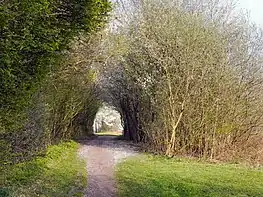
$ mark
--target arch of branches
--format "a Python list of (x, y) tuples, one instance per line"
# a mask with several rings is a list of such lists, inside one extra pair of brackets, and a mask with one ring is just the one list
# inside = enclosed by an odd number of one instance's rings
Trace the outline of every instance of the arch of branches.
[(142, 142), (148, 150), (172, 156), (179, 154), (210, 158), (224, 159), (243, 158), (246, 153), (250, 159), (255, 158), (262, 161), (260, 154), (262, 148), (263, 104), (263, 43), (262, 30), (251, 24), (248, 17), (237, 12), (232, 4), (226, 5), (222, 4), (218, 1), (207, 1), (205, 5), (202, 1), (154, 1), (146, 1), (132, 3), (131, 9), (121, 16), (105, 31), (100, 34), (103, 38), (101, 56), (105, 55), (105, 59), (98, 73), (98, 79), (97, 83), (101, 94), (100, 98), (115, 107), (121, 115), (123, 123), (125, 137), (136, 142)]
[[(145, 149), (170, 156), (181, 154), (216, 159), (244, 158), (254, 160), (261, 160), (263, 116), (263, 48), (262, 30), (253, 25), (243, 13), (237, 13), (232, 4), (226, 5), (218, 1), (191, 0), (187, 1), (175, 0), (151, 0), (131, 1), (131, 5), (117, 8), (115, 14), (119, 15), (103, 29), (109, 6), (106, 1), (95, 1), (95, 4), (85, 4), (91, 8), (82, 10), (85, 19), (98, 19), (96, 24), (86, 22), (79, 13), (74, 11), (72, 4), (66, 1), (65, 7), (54, 0), (56, 10), (68, 10), (64, 15), (46, 14), (55, 10), (46, 10), (49, 6), (39, 9), (43, 5), (36, 3), (30, 7), (31, 11), (24, 15), (25, 21), (35, 21), (21, 33), (19, 24), (17, 31), (9, 31), (14, 25), (19, 23), (20, 14), (12, 9), (12, 17), (18, 22), (10, 24), (7, 16), (4, 23), (5, 27), (2, 33), (11, 36), (17, 45), (7, 36), (1, 48), (6, 47), (7, 54), (13, 54), (16, 58), (12, 59), (6, 54), (3, 64), (6, 68), (1, 74), (3, 87), (0, 94), (5, 98), (1, 100), (0, 125), (2, 139), (1, 148), (6, 150), (3, 160), (14, 163), (32, 157), (51, 143), (86, 135), (91, 133), (96, 114), (103, 101), (114, 107), (121, 115), (125, 138), (144, 144)], [(13, 6), (4, 0), (6, 13)], [(18, 3), (14, 9), (23, 8), (28, 5)], [(32, 24), (39, 24), (41, 28), (36, 32)], [(28, 42), (21, 40), (21, 34), (26, 37)], [(64, 33), (65, 40), (59, 38), (60, 33)], [(76, 21), (68, 22), (71, 15)], [(101, 6), (96, 7), (96, 2), (100, 2)], [(51, 25), (55, 25), (59, 29), (53, 29)], [(34, 33), (33, 37), (27, 34), (29, 32)], [(82, 29), (90, 33), (85, 35)], [(11, 49), (7, 46), (16, 46)], [(51, 40), (42, 35), (47, 35)]]

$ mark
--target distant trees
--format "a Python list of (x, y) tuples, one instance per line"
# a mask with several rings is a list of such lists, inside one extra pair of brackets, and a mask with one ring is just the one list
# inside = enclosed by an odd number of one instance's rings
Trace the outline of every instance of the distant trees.
[(119, 26), (111, 35), (110, 41), (116, 44), (108, 44), (108, 53), (110, 53), (107, 65), (111, 66), (104, 75), (105, 80), (102, 86), (108, 94), (110, 100), (119, 110), (122, 116), (127, 137), (136, 141), (141, 141), (147, 143), (149, 149), (171, 156), (178, 154), (187, 154), (211, 159), (222, 157), (229, 154), (231, 158), (238, 157), (250, 148), (252, 138), (254, 145), (250, 157), (259, 159), (262, 146), (263, 112), (263, 45), (262, 30), (250, 24), (247, 17), (241, 14), (236, 14), (231, 4), (223, 4), (219, 1), (202, 1), (196, 0), (182, 1), (178, 0), (168, 1), (143, 0), (136, 4), (137, 8), (129, 18), (128, 23)]

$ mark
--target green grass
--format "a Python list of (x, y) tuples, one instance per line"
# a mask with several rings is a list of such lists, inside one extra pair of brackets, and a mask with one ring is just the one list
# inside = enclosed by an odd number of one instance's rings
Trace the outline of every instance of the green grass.
[(95, 133), (95, 135), (102, 136), (122, 136), (122, 133), (117, 131), (104, 131), (106, 132), (101, 132)]
[(147, 156), (145, 155), (132, 158), (118, 165), (116, 173), (118, 184), (118, 196), (121, 197), (263, 197), (263, 169), (251, 169), (233, 164), (210, 164), (191, 160), (177, 159), (169, 159), (157, 156)]
[(86, 186), (87, 182), (87, 176), (85, 166), (85, 162), (79, 159), (77, 154), (77, 150), (79, 145), (75, 142), (71, 141), (69, 142), (65, 142), (54, 146), (50, 146), (47, 151), (47, 155), (44, 157), (39, 157), (31, 161), (15, 165), (7, 171), (5, 172), (4, 183), (4, 187), (0, 191), (0, 196), (18, 196), (33, 197), (37, 196), (46, 197), (62, 197), (73, 196), (78, 197), (83, 196), (83, 191)]

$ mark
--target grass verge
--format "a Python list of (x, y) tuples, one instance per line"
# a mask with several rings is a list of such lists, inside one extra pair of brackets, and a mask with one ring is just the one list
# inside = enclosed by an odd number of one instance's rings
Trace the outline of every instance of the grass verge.
[(118, 165), (116, 173), (118, 184), (118, 196), (121, 197), (197, 197), (263, 197), (263, 169), (250, 169), (246, 167), (232, 164), (211, 164), (189, 160), (177, 159), (168, 159), (163, 157), (146, 155), (132, 158)]
[(87, 176), (85, 166), (85, 162), (80, 159), (77, 154), (77, 150), (79, 146), (76, 142), (71, 141), (69, 142), (64, 142), (58, 145), (50, 146), (45, 157), (39, 157), (29, 162), (21, 163), (11, 167), (5, 172), (4, 177), (4, 181), (2, 189), (0, 191), (0, 197), (6, 196), (4, 197), (10, 196), (14, 197), (18, 196), (33, 197), (37, 196), (46, 197), (63, 197), (72, 196), (79, 197), (83, 196), (83, 191), (86, 186), (87, 182)]
[(101, 136), (122, 136), (122, 132), (116, 131), (107, 131), (103, 132), (99, 132), (94, 135)]

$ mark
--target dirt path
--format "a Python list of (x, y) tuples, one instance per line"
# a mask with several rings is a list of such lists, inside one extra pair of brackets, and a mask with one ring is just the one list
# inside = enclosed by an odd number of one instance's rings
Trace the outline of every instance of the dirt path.
[(99, 136), (92, 140), (84, 140), (80, 142), (82, 146), (80, 150), (80, 155), (85, 159), (87, 163), (88, 177), (88, 187), (85, 193), (85, 197), (116, 197), (116, 187), (114, 177), (114, 168), (117, 163), (118, 162), (123, 159), (136, 154), (136, 152), (126, 141), (116, 140), (116, 137), (112, 136)]

